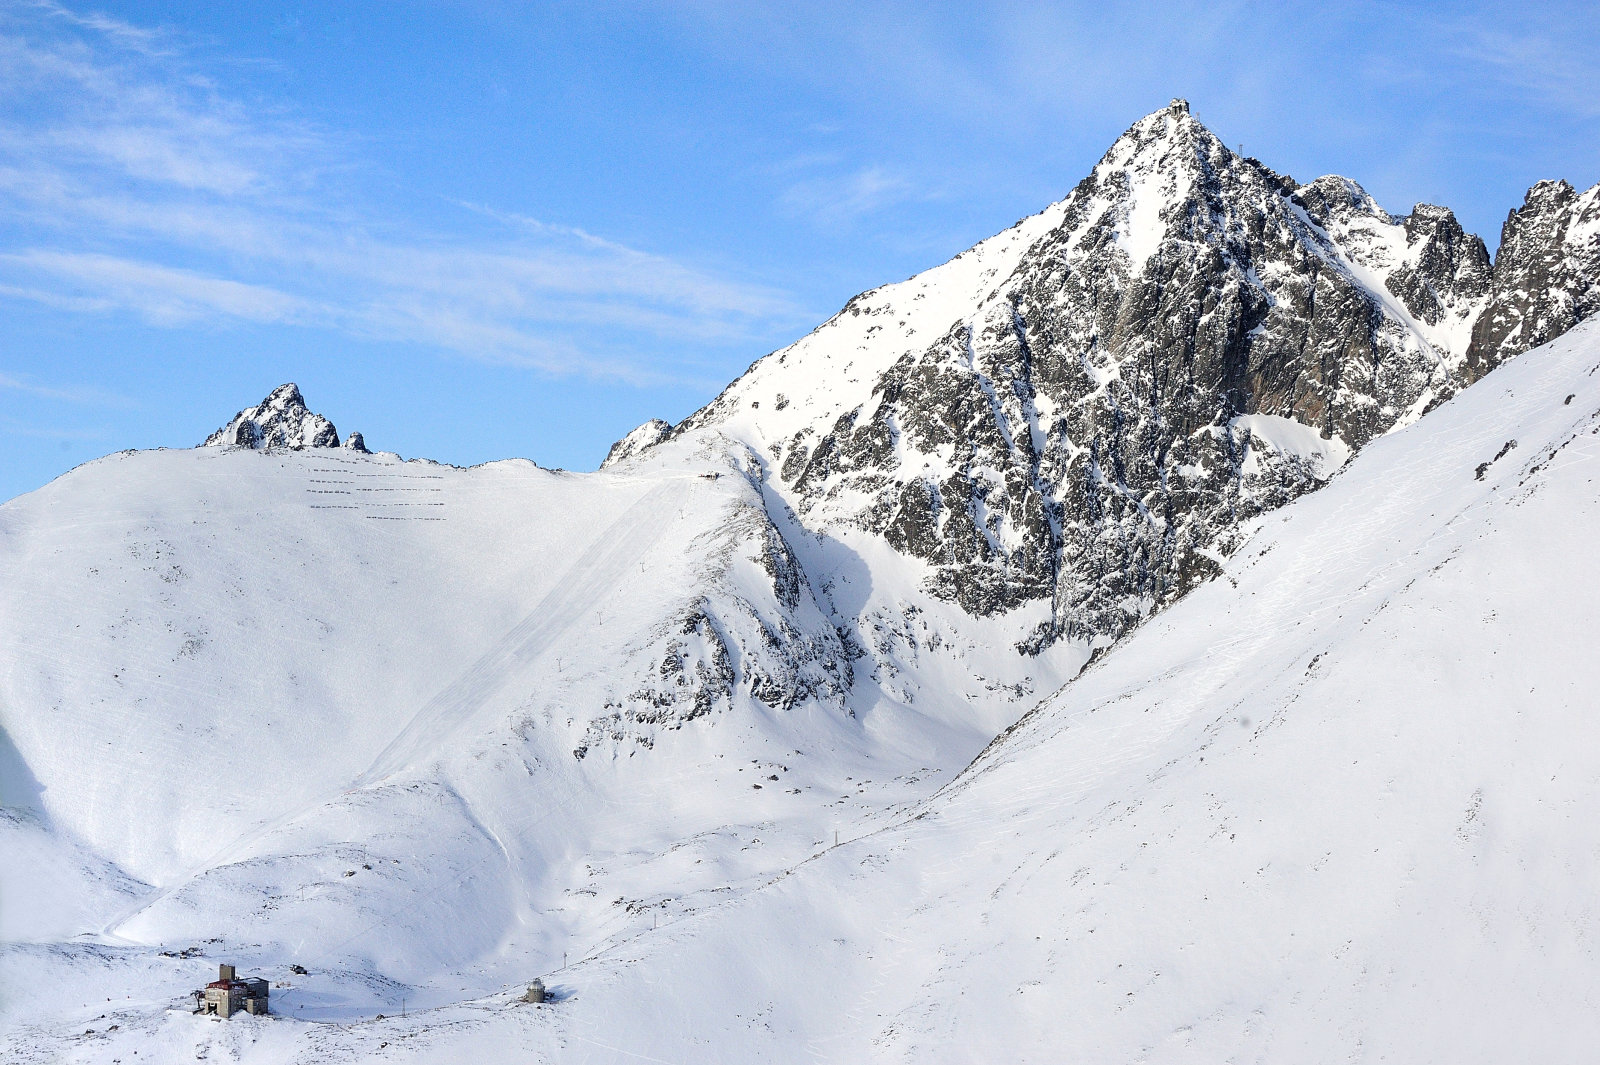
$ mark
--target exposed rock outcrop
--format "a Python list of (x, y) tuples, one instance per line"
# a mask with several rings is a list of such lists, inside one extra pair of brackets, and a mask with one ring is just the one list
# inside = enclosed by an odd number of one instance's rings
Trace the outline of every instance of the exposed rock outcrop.
[(637, 427), (612, 445), (599, 468), (603, 469), (628, 459), (668, 437), (674, 428), (671, 424), (661, 419), (652, 419)]
[[(255, 449), (272, 448), (335, 448), (341, 446), (338, 432), (332, 422), (308, 409), (298, 388), (293, 382), (277, 386), (259, 405), (242, 410), (205, 440), (202, 446), (237, 446)], [(352, 433), (343, 446), (356, 451), (367, 451), (360, 433)]]
[[(1542, 342), (1583, 314), (1597, 271), (1573, 241), (1593, 216), (1564, 186), (1553, 186), (1512, 219), (1503, 266), (1443, 207), (1419, 205), (1407, 216), (1390, 216), (1354, 181), (1330, 175), (1304, 185), (1236, 153), (1176, 102), (1134, 124), (1065, 200), (924, 275), (859, 296), (809, 337), (762, 360), (673, 434), (711, 426), (743, 440), (768, 460), (770, 480), (810, 528), (868, 529), (927, 566), (927, 588), (979, 616), (1049, 599), (1053, 616), (1030, 646), (1060, 638), (1113, 639), (1211, 574), (1237, 543), (1245, 521), (1321, 484), (1358, 448), (1420, 415), (1484, 372), (1488, 356), (1468, 357), (1493, 342), (1498, 356)], [(1489, 334), (1479, 319), (1486, 305), (1525, 324)], [(1532, 288), (1569, 293), (1518, 301), (1516, 277), (1538, 273)], [(1546, 266), (1541, 248), (1569, 249)]]
[(1566, 181), (1543, 181), (1530, 188), (1522, 207), (1510, 212), (1502, 230), (1501, 245), (1495, 260), (1490, 303), (1475, 325), (1467, 358), (1469, 376), (1475, 380), (1507, 358), (1558, 337), (1579, 322), (1600, 311), (1600, 183), (1580, 195)]

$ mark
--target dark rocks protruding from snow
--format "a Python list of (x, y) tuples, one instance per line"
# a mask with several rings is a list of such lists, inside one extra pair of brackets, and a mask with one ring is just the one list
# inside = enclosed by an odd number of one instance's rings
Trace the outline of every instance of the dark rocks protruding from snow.
[[(749, 496), (725, 513), (717, 530), (701, 540), (705, 593), (686, 603), (654, 631), (649, 653), (655, 663), (604, 705), (602, 715), (592, 719), (573, 755), (581, 760), (602, 746), (628, 743), (649, 747), (663, 730), (675, 730), (707, 715), (730, 712), (745, 697), (781, 713), (808, 702), (853, 716), (847, 697), (856, 679), (852, 660), (861, 653), (835, 626), (818, 599), (802, 564), (762, 503), (757, 484), (749, 484)], [(617, 673), (618, 684), (628, 682), (627, 674)]]
[(652, 419), (637, 427), (612, 445), (600, 467), (603, 469), (632, 457), (665, 439), (672, 431), (674, 427), (669, 423), (660, 419)]
[(1501, 245), (1495, 261), (1489, 304), (1475, 325), (1467, 358), (1467, 376), (1474, 381), (1509, 357), (1556, 338), (1600, 310), (1600, 183), (1580, 195), (1566, 181), (1543, 181), (1531, 187), (1521, 208), (1510, 212), (1502, 230)]
[[(1303, 185), (1233, 151), (1176, 101), (1132, 126), (1063, 202), (1010, 232), (1029, 236), (1013, 246), (1003, 234), (956, 259), (991, 266), (968, 297), (943, 288), (938, 321), (920, 318), (915, 341), (905, 329), (930, 283), (917, 279), (861, 295), (804, 342), (769, 356), (677, 431), (719, 425), (767, 456), (774, 480), (807, 525), (866, 528), (928, 566), (928, 588), (980, 616), (1047, 600), (1054, 616), (1035, 645), (1063, 636), (1112, 639), (1216, 572), (1251, 518), (1325, 482), (1355, 449), (1419, 417), (1507, 354), (1550, 339), (1595, 303), (1595, 196), (1542, 185), (1509, 224), (1501, 263), (1443, 207), (1422, 204), (1407, 216), (1390, 215), (1353, 180), (1329, 175)], [(1486, 304), (1506, 317), (1498, 326), (1479, 321)], [(836, 323), (875, 320), (865, 333)]]
[[(340, 446), (339, 434), (330, 420), (307, 409), (298, 387), (293, 383), (286, 383), (273, 390), (259, 405), (240, 411), (231, 421), (209, 436), (202, 446), (236, 446), (256, 449), (271, 448), (336, 448)], [(358, 432), (352, 435), (355, 445), (345, 444), (353, 450), (366, 451)]]
[(1474, 306), (1489, 292), (1492, 270), (1491, 261), (1482, 239), (1463, 230), (1453, 213), (1448, 208), (1419, 203), (1403, 221), (1408, 253), (1403, 263), (1385, 281), (1386, 289), (1400, 299), (1415, 318), (1429, 325), (1437, 326), (1446, 319), (1451, 309)]
[(341, 445), (344, 449), (363, 454), (370, 454), (369, 449), (365, 446), (363, 435), (358, 431), (349, 434)]

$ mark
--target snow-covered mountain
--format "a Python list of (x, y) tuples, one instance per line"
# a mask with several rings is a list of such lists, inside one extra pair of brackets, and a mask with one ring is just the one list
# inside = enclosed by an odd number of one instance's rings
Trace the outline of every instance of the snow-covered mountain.
[[(0, 1059), (460, 1060), (491, 1052), (560, 1060), (1058, 1060), (1218, 1060), (1244, 1045), (1259, 1059), (1441, 1055), (1400, 1024), (1446, 994), (1465, 1034), (1493, 1003), (1579, 1036), (1600, 983), (1556, 930), (1587, 921), (1574, 887), (1594, 872), (1572, 813), (1590, 801), (1580, 691), (1593, 576), (1579, 540), (1594, 504), (1584, 447), (1600, 415), (1596, 208), (1599, 191), (1542, 183), (1510, 219), (1496, 260), (1441, 207), (1393, 217), (1344, 177), (1299, 184), (1231, 151), (1178, 102), (1136, 123), (1067, 198), (934, 270), (863, 295), (678, 426), (651, 421), (618, 442), (597, 474), (570, 474), (515, 460), (462, 469), (365, 451), (285, 384), (192, 450), (112, 454), (0, 510)], [(277, 1019), (212, 1023), (162, 1009), (223, 961), (272, 978)], [(1478, 970), (1496, 952), (1560, 962), (1514, 989)], [(551, 1008), (513, 1007), (508, 991), (541, 974), (556, 990)], [(1465, 1060), (1505, 1059), (1502, 1043), (1462, 1036)], [(1536, 892), (1513, 873), (1543, 861)]]
[[(4, 952), (8, 1061), (223, 1058), (245, 1063), (473, 1060), (488, 1055), (578, 1061), (1089, 1061), (1588, 1060), (1600, 1032), (1593, 886), (1600, 874), (1590, 829), (1600, 773), (1590, 697), (1600, 569), (1587, 532), (1600, 515), (1593, 442), (1600, 433), (1600, 323), (1585, 323), (1365, 451), (1326, 489), (1251, 523), (1222, 575), (1149, 623), (1009, 729), (939, 793), (847, 826), (838, 844), (814, 819), (798, 835), (782, 811), (791, 781), (861, 803), (853, 781), (817, 775), (838, 754), (816, 744), (776, 762), (733, 760), (727, 730), (682, 731), (705, 762), (654, 779), (626, 758), (555, 793), (556, 765), (530, 761), (546, 717), (517, 718), (500, 738), (464, 742), (484, 721), (443, 719), (408, 760), (382, 756), (324, 807), (280, 815), (284, 788), (329, 760), (330, 751), (296, 750), (280, 774), (235, 777), (232, 804), (278, 815), (199, 883), (189, 879), (114, 936), (10, 945)], [(221, 957), (273, 976), (276, 1017), (213, 1022), (161, 1008)], [(610, 919), (609, 935), (544, 973), (553, 1002), (520, 1004), (521, 986), (560, 935)], [(423, 990), (334, 958), (424, 970), (502, 937), (499, 947)], [(661, 488), (618, 479), (606, 535), (654, 538), (636, 503)], [(476, 471), (480, 493), (554, 475), (505, 465)], [(539, 875), (556, 876), (566, 854), (584, 867), (559, 906)], [(146, 890), (95, 871), (102, 908)], [(515, 918), (495, 921), (484, 890), (516, 896)], [(5, 853), (16, 854), (39, 830), (10, 824)], [(703, 827), (743, 806), (762, 823)], [(740, 737), (743, 755), (761, 749), (770, 721)], [(838, 734), (812, 715), (790, 737)], [(719, 491), (690, 475), (670, 492)], [(117, 744), (171, 741), (136, 731)], [(150, 778), (130, 775), (125, 790), (135, 798)], [(576, 668), (605, 669), (609, 648)], [(429, 637), (452, 627), (419, 617)], [(293, 469), (263, 457), (272, 478)], [(310, 972), (288, 970), (297, 949)]]
[(325, 448), (340, 447), (359, 452), (367, 452), (362, 433), (351, 433), (341, 444), (337, 429), (328, 419), (309, 410), (297, 386), (293, 382), (276, 387), (260, 404), (241, 411), (204, 441), (204, 446), (237, 446), (255, 449), (266, 448)]
[(1500, 249), (1495, 262), (1490, 304), (1476, 323), (1468, 356), (1470, 373), (1480, 376), (1505, 358), (1559, 336), (1600, 310), (1600, 184), (1580, 194), (1564, 181), (1545, 181), (1531, 188), (1522, 207), (1511, 212), (1503, 228)]
[(1164, 613), (1005, 733), (953, 783), (885, 829), (821, 853), (755, 893), (656, 933), (564, 977), (576, 997), (536, 1024), (500, 999), (442, 1012), (435, 1024), (481, 1017), (486, 1029), (445, 1043), (607, 1061), (1059, 1062), (1591, 1061), (1600, 1038), (1600, 976), (1593, 811), (1600, 807), (1600, 726), (1592, 696), (1600, 671), (1591, 643), (1600, 623), (1600, 558), (1590, 544), (1600, 511), (1600, 322), (1511, 362), (1416, 425), (1374, 443), (1325, 489), (1252, 524), (1219, 578)]
[(604, 949), (657, 920), (695, 911), (771, 878), (838, 831), (847, 838), (950, 777), (1000, 729), (1076, 672), (1084, 656), (1070, 647), (1027, 658), (1012, 651), (1029, 618), (966, 619), (956, 606), (926, 601), (894, 552), (813, 539), (767, 496), (753, 455), (684, 441), (606, 473), (579, 476), (512, 460), (467, 470), (328, 447), (216, 447), (109, 455), (0, 508), (1, 721), (6, 739), (0, 874), (0, 980), (8, 989), (0, 1058), (57, 1055), (60, 1032), (81, 1032), (74, 989), (111, 982), (144, 1003), (181, 994), (200, 955), (295, 984), (276, 996), (281, 1014), (332, 1021), (477, 996)]
[[(637, 453), (648, 440), (715, 428), (763, 455), (773, 489), (814, 529), (865, 528), (928, 568), (927, 588), (980, 617), (1043, 602), (1050, 615), (1024, 646), (1035, 649), (1063, 636), (1105, 643), (1215, 573), (1248, 519), (1326, 481), (1356, 449), (1417, 417), (1508, 355), (1553, 337), (1593, 311), (1597, 264), (1593, 208), (1600, 186), (1577, 199), (1566, 185), (1540, 186), (1507, 225), (1507, 249), (1497, 265), (1446, 208), (1419, 204), (1409, 216), (1391, 216), (1353, 181), (1329, 175), (1303, 185), (1235, 153), (1178, 102), (1135, 123), (1066, 199), (934, 270), (858, 297), (807, 338), (762, 360), (717, 399), (667, 435), (656, 422), (620, 443), (614, 457)], [(1524, 330), (1484, 324), (1527, 317)]]

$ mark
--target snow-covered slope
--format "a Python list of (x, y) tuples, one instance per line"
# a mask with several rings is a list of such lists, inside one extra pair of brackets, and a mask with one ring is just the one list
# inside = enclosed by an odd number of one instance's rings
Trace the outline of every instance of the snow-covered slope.
[(611, 1050), (588, 1060), (682, 1060), (703, 1039), (730, 1061), (1589, 1061), (1600, 1038), (1600, 927), (1593, 891), (1600, 878), (1592, 815), (1600, 806), (1600, 726), (1592, 696), (1600, 671), (1591, 645), (1600, 625), (1600, 560), (1590, 542), (1600, 517), (1600, 330), (1594, 322), (1512, 362), (1414, 427), (1372, 445), (1326, 489), (1260, 521), (1218, 579), (1153, 621), (1002, 737), (959, 779), (897, 826), (822, 854), (764, 890), (586, 969), (553, 1034), (524, 1035), (534, 1047), (605, 1031)]
[(1512, 362), (1417, 425), (1368, 447), (1328, 488), (1258, 522), (1218, 579), (1153, 621), (996, 741), (962, 776), (895, 823), (816, 852), (761, 888), (654, 928), (551, 977), (559, 1001), (533, 1008), (507, 994), (364, 1025), (310, 1026), (251, 1021), (224, 1031), (183, 1016), (135, 1018), (79, 1048), (86, 1061), (144, 1046), (185, 1053), (223, 1046), (240, 1061), (458, 1061), (486, 1055), (601, 1062), (670, 1061), (1589, 1061), (1600, 1031), (1593, 812), (1600, 804), (1600, 729), (1592, 709), (1600, 566), (1588, 536), (1600, 516), (1600, 331), (1591, 324)]
[[(886, 548), (878, 559), (811, 538), (765, 496), (753, 457), (727, 440), (706, 451), (685, 441), (612, 473), (568, 475), (516, 460), (466, 470), (329, 448), (208, 447), (107, 456), (0, 508), (0, 645), (7, 649), (0, 685), (6, 815), (0, 823), (0, 934), (8, 939), (5, 1011), (28, 1034), (81, 1030), (35, 991), (122, 981), (175, 995), (195, 979), (195, 952), (284, 975), (293, 963), (314, 971), (283, 999), (298, 1017), (335, 1019), (474, 996), (581, 957), (663, 915), (682, 915), (773, 875), (837, 830), (847, 834), (950, 777), (995, 733), (1081, 665), (1079, 653), (1025, 659), (1011, 650), (1030, 618), (956, 624), (957, 609), (906, 610), (897, 593), (916, 588)], [(833, 614), (838, 601), (860, 618), (893, 617), (882, 629), (843, 627)]]
[[(17, 1060), (465, 1058), (527, 1049), (534, 1057), (681, 1060), (1050, 1059), (1079, 1044), (1089, 1060), (1225, 1058), (1230, 1039), (1276, 1061), (1312, 1044), (1415, 1051), (1364, 995), (1423, 1011), (1423, 993), (1563, 1022), (1592, 985), (1549, 930), (1576, 915), (1566, 887), (1593, 872), (1554, 808), (1524, 804), (1496, 822), (1493, 798), (1533, 786), (1491, 757), (1524, 741), (1530, 762), (1589, 738), (1582, 715), (1545, 715), (1523, 741), (1498, 713), (1539, 713), (1521, 691), (1588, 681), (1576, 636), (1538, 628), (1536, 612), (1588, 632), (1593, 569), (1570, 531), (1593, 518), (1583, 447), (1600, 403), (1588, 326), (1445, 401), (1526, 344), (1571, 329), (1596, 309), (1593, 194), (1536, 186), (1495, 264), (1442, 207), (1392, 217), (1343, 177), (1298, 184), (1232, 152), (1178, 102), (1136, 123), (1067, 199), (925, 275), (860, 296), (812, 335), (764, 359), (685, 424), (646, 423), (618, 443), (599, 474), (563, 474), (516, 460), (465, 470), (364, 452), (286, 384), (192, 451), (115, 454), (0, 509), (0, 1059)], [(215, 1026), (160, 1009), (223, 960), (272, 977), (279, 1019)], [(1461, 984), (1405, 955), (1454, 937), (1469, 962), (1498, 951), (1543, 951), (1565, 984)], [(1558, 902), (1540, 903), (1504, 872), (1539, 845), (1561, 858), (1538, 871)], [(1492, 876), (1439, 842), (1467, 778), (1466, 833)], [(512, 1009), (503, 990), (543, 973), (557, 990), (552, 1010)], [(1096, 664), (950, 781), (985, 745), (1091, 660)], [(1272, 513), (1322, 483), (1327, 496)]]

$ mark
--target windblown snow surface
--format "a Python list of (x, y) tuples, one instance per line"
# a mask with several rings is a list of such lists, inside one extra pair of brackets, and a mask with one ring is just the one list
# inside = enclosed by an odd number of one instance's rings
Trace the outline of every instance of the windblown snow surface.
[[(0, 1061), (192, 1059), (260, 1039), (262, 1060), (309, 1060), (330, 1033), (371, 1030), (376, 1014), (425, 1011), (498, 993), (543, 973), (566, 996), (583, 960), (765, 883), (839, 837), (853, 839), (950, 778), (994, 735), (1082, 666), (1082, 648), (1032, 659), (1012, 649), (1039, 616), (975, 621), (919, 592), (921, 571), (864, 535), (855, 545), (774, 526), (751, 456), (721, 438), (679, 443), (603, 474), (569, 475), (515, 460), (466, 470), (340, 449), (205, 448), (110, 455), (0, 509), (0, 726), (0, 937)], [(212, 977), (220, 960), (272, 979), (274, 1020), (214, 1027), (165, 1010)], [(874, 649), (851, 646), (812, 590), (816, 578)]]
[[(1008, 1061), (1588, 1061), (1600, 1039), (1600, 959), (1596, 959), (1600, 729), (1595, 722), (1600, 446), (1600, 330), (1591, 323), (1513, 360), (1421, 421), (1371, 444), (1320, 491), (1262, 518), (1217, 579), (1149, 622), (1011, 727), (934, 795), (896, 805), (931, 784), (912, 764), (951, 758), (979, 729), (948, 704), (846, 715), (719, 713), (661, 733), (636, 756), (573, 759), (560, 686), (601, 684), (645, 634), (625, 618), (674, 617), (674, 598), (728, 585), (737, 563), (709, 584), (682, 544), (717, 531), (753, 482), (657, 464), (578, 479), (511, 462), (462, 472), (374, 457), (216, 451), (111, 457), (1, 511), (8, 603), (33, 612), (62, 596), (74, 605), (52, 626), (6, 617), (6, 986), (0, 1053), (7, 1061)], [(219, 959), (296, 985), (273, 992), (277, 1016), (216, 1022), (165, 1008)], [(290, 509), (271, 502), (344, 471), (406, 493)], [(194, 661), (244, 654), (231, 687), (186, 687)], [(23, 697), (98, 708), (56, 721), (12, 710)], [(521, 981), (540, 974), (556, 992), (545, 1006), (518, 1004)], [(131, 560), (113, 578), (92, 572), (109, 536)], [(583, 617), (587, 643), (554, 645), (539, 634)], [(398, 479), (441, 477), (436, 500)], [(475, 609), (445, 609), (446, 587)], [(72, 586), (32, 587), (37, 572)]]
[(819, 855), (763, 889), (591, 965), (581, 993), (549, 1028), (524, 1027), (529, 1047), (560, 1047), (579, 1060), (742, 1061), (1586, 1061), (1600, 1042), (1600, 966), (1596, 955), (1600, 760), (1594, 699), (1600, 568), (1591, 540), (1600, 510), (1600, 331), (1590, 324), (1519, 358), (1420, 423), (1371, 445), (1331, 486), (1264, 519), (1219, 578), (1149, 624), (1002, 736), (956, 780), (897, 824)]

